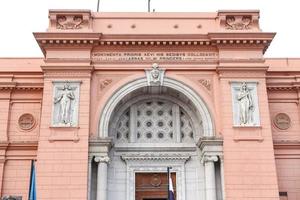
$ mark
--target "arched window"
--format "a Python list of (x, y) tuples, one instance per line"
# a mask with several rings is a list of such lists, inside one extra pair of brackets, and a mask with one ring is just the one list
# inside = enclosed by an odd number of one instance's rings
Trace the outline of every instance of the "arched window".
[(201, 119), (199, 119), (193, 111), (194, 110), (191, 105), (180, 96), (174, 96), (166, 93), (158, 95), (148, 94), (139, 95), (129, 99), (127, 102), (121, 104), (115, 112), (115, 116), (111, 122), (110, 127), (110, 137), (112, 137), (115, 144), (122, 143), (196, 143), (202, 133), (202, 128)]

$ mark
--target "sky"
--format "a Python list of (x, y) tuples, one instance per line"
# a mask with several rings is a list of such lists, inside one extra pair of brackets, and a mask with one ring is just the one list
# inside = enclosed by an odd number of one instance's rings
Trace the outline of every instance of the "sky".
[[(277, 34), (271, 45), (265, 55), (267, 57), (300, 57), (300, 27), (299, 4), (297, 0), (205, 0), (151, 0), (151, 8), (158, 12), (214, 12), (225, 9), (256, 9), (260, 10), (260, 28), (266, 32), (276, 32)], [(48, 24), (48, 9), (91, 9), (94, 13), (97, 9), (97, 0), (0, 0), (0, 7), (1, 26), (0, 33), (0, 57), (41, 57), (43, 56), (32, 34), (34, 32), (41, 32), (46, 31)], [(99, 12), (147, 12), (147, 8), (148, 0), (100, 0)]]

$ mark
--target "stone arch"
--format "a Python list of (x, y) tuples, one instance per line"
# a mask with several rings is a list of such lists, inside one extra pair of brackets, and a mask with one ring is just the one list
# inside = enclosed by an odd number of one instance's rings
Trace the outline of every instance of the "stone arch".
[[(214, 123), (211, 112), (209, 110), (207, 105), (199, 95), (195, 91), (185, 84), (177, 80), (167, 77), (164, 78), (163, 86), (171, 88), (181, 93), (187, 97), (194, 105), (199, 113), (202, 119), (203, 125), (203, 136), (215, 136), (215, 130)], [(146, 78), (141, 78), (128, 83), (114, 93), (111, 97), (107, 102), (102, 111), (101, 114), (98, 126), (98, 137), (108, 137), (109, 125), (110, 120), (113, 114), (114, 109), (123, 98), (127, 95), (136, 90), (140, 88), (147, 87), (148, 85)]]

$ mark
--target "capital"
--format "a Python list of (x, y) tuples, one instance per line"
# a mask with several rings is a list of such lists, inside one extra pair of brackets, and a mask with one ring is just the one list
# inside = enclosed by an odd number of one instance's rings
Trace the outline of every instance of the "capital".
[(96, 156), (94, 159), (95, 162), (102, 163), (108, 163), (110, 160), (111, 159), (107, 156)]
[(207, 155), (203, 157), (203, 163), (210, 162), (217, 162), (218, 161), (218, 157), (216, 156), (211, 156)]

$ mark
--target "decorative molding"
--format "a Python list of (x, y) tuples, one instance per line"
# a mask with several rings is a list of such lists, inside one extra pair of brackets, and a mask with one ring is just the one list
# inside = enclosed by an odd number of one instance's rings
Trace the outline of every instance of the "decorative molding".
[(52, 110), (52, 119), (51, 123), (53, 127), (76, 127), (78, 124), (78, 116), (80, 88), (81, 81), (53, 81), (53, 97), (54, 95)]
[(128, 161), (147, 161), (145, 160), (152, 161), (156, 161), (161, 160), (159, 161), (166, 160), (181, 160), (185, 163), (186, 162), (190, 159), (190, 156), (177, 153), (141, 153), (137, 154), (131, 153), (133, 154), (125, 155), (121, 155), (121, 159), (127, 162)]
[(0, 82), (0, 90), (27, 90), (25, 91), (34, 90), (32, 91), (37, 90), (42, 90), (43, 88), (43, 83), (30, 83), (14, 82)]
[(151, 70), (147, 69), (145, 70), (147, 79), (148, 86), (163, 86), (164, 77), (165, 71), (164, 69), (160, 69), (158, 64), (156, 63), (154, 63)]

